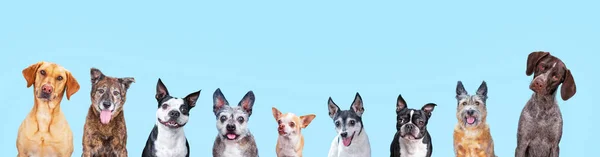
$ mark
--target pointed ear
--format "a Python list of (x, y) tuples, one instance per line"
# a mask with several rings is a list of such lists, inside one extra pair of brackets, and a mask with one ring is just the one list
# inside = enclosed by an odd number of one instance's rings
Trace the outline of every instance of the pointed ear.
[(530, 76), (532, 74), (533, 74), (535, 68), (541, 59), (546, 56), (549, 55), (549, 52), (537, 51), (538, 52), (533, 52), (528, 55), (527, 63), (526, 74), (528, 76)]
[(282, 114), (279, 110), (274, 107), (272, 107), (272, 112), (275, 119), (277, 121)]
[(302, 125), (301, 128), (306, 128), (316, 116), (317, 115), (311, 114), (307, 115), (305, 115), (300, 117), (301, 121), (302, 121)]
[(476, 93), (478, 95), (484, 99), (487, 99), (487, 94), (488, 90), (487, 85), (485, 81), (484, 80), (478, 89)]
[(223, 106), (228, 105), (230, 104), (228, 102), (222, 93), (220, 89), (221, 88), (217, 88), (213, 95), (213, 112), (216, 114)]
[(397, 99), (396, 112), (398, 113), (404, 109), (408, 108), (407, 107), (407, 104), (404, 99), (403, 99), (401, 95), (399, 95)]
[(132, 77), (125, 77), (123, 78), (119, 78), (118, 81), (124, 86), (125, 90), (128, 90), (131, 84), (131, 83), (135, 83), (135, 79)]
[(576, 92), (576, 85), (573, 77), (570, 71), (570, 70), (567, 69), (565, 76), (564, 76), (565, 78), (562, 84), (561, 91), (561, 98), (565, 101), (571, 98)]
[(195, 107), (197, 101), (199, 97), (201, 90), (198, 91), (193, 93), (192, 93), (186, 96), (184, 99), (188, 104), (190, 107), (190, 109), (194, 107)]
[(35, 82), (36, 77), (37, 73), (37, 69), (45, 62), (41, 61), (39, 62), (38, 62), (29, 66), (23, 70), (22, 69), (22, 73), (27, 82), (27, 86), (28, 88), (34, 84)]
[(468, 94), (463, 85), (461, 81), (459, 81), (457, 82), (456, 93), (456, 98), (459, 99), (460, 99), (459, 97), (468, 95)]
[(91, 68), (90, 72), (91, 76), (91, 80), (92, 84), (96, 84), (99, 81), (103, 79), (105, 75), (98, 69), (96, 68)]
[(431, 118), (432, 112), (437, 105), (433, 103), (427, 103), (429, 104), (425, 104), (422, 108), (421, 110), (422, 110), (426, 113), (429, 118), (430, 116)]
[(170, 94), (169, 93), (166, 87), (163, 83), (159, 77), (156, 88), (156, 92), (155, 99), (156, 97), (157, 101), (159, 101), (166, 97), (166, 96)]
[(238, 106), (240, 106), (247, 112), (249, 116), (252, 114), (252, 110), (255, 99), (255, 97), (252, 91), (249, 91), (242, 99), (238, 104)]
[(71, 72), (67, 71), (66, 73), (67, 77), (66, 84), (66, 92), (67, 100), (70, 100), (70, 97), (77, 92), (80, 88), (80, 86), (77, 80), (72, 76)]
[(328, 104), (329, 116), (332, 118), (334, 118), (335, 114), (339, 111), (340, 111), (340, 109), (334, 102), (331, 97), (329, 97)]
[(364, 111), (363, 103), (362, 99), (358, 92), (357, 92), (354, 100), (351, 106), (351, 110), (352, 110), (360, 117), (361, 117), (365, 110)]

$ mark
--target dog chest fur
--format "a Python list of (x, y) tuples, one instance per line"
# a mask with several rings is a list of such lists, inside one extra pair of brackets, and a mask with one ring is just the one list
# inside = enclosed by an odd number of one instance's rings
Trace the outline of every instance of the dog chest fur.
[(277, 156), (282, 157), (297, 157), (296, 148), (297, 150), (298, 143), (301, 137), (297, 136), (290, 136), (286, 137), (282, 136), (280, 136), (279, 135), (277, 148), (278, 152)]
[(427, 144), (423, 143), (423, 138), (416, 140), (409, 140), (402, 138), (400, 138), (399, 141), (401, 157), (422, 157), (426, 156), (428, 151)]
[(186, 140), (183, 128), (171, 129), (167, 128), (161, 124), (157, 123), (158, 128), (158, 132), (157, 136), (156, 141), (154, 141), (155, 145), (156, 157), (177, 157), (186, 156), (188, 151), (186, 144)]
[(371, 152), (369, 140), (365, 130), (363, 129), (361, 134), (356, 137), (353, 140), (351, 145), (347, 147), (343, 146), (342, 141), (339, 135), (336, 136), (332, 142), (332, 143), (328, 157), (369, 157), (371, 156)]

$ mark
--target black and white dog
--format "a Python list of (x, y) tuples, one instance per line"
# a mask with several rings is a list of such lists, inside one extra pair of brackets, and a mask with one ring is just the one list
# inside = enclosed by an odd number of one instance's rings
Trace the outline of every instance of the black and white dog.
[(436, 104), (432, 103), (425, 104), (420, 110), (412, 109), (407, 108), (407, 104), (400, 94), (397, 100), (396, 108), (397, 118), (397, 132), (395, 135), (390, 147), (390, 157), (430, 157), (432, 153), (433, 148), (430, 135), (427, 130), (428, 121)]
[(362, 115), (364, 112), (363, 102), (361, 96), (357, 92), (355, 98), (351, 106), (350, 110), (341, 110), (333, 101), (331, 97), (329, 98), (328, 103), (329, 115), (333, 120), (337, 134), (333, 140), (329, 152), (328, 157), (371, 157), (371, 152), (369, 139), (363, 125), (362, 120)]
[(145, 147), (142, 154), (143, 157), (190, 157), (190, 151), (188, 142), (185, 136), (183, 127), (187, 124), (189, 117), (189, 112), (195, 105), (200, 93), (200, 91), (195, 92), (188, 95), (183, 99), (170, 96), (167, 89), (159, 78), (157, 85), (156, 92), (156, 98), (158, 102), (158, 109), (156, 113), (157, 118), (156, 123), (149, 136)]
[(228, 102), (225, 98), (220, 89), (217, 89), (213, 95), (213, 111), (216, 117), (216, 124), (218, 133), (213, 146), (213, 157), (258, 157), (258, 150), (253, 136), (248, 128), (248, 120), (252, 113), (252, 109), (255, 99), (253, 92), (249, 91), (236, 106), (229, 106)]

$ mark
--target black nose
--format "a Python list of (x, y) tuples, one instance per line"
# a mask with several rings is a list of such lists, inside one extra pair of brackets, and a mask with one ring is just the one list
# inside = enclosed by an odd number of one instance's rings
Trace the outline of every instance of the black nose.
[(110, 102), (108, 102), (106, 101), (102, 103), (104, 107), (104, 108), (108, 109), (110, 106), (111, 105)]
[(474, 111), (475, 110), (468, 110), (467, 113), (469, 115), (473, 115)]
[(231, 124), (228, 124), (226, 127), (227, 131), (235, 131), (236, 130), (236, 126)]
[(413, 129), (413, 125), (409, 125), (411, 124), (407, 125), (406, 124), (406, 129), (409, 131)]
[(169, 112), (169, 116), (172, 118), (178, 118), (180, 115), (181, 114), (177, 111), (173, 110)]
[(340, 134), (343, 138), (347, 137), (347, 132), (344, 132)]

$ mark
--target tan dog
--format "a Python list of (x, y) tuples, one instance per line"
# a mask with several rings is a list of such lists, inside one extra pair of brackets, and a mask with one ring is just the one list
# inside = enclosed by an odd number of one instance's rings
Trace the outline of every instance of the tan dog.
[(84, 132), (82, 144), (83, 146), (83, 157), (99, 156), (122, 157), (128, 156), (126, 147), (127, 139), (127, 132), (123, 110), (123, 106), (126, 100), (126, 95), (131, 83), (135, 82), (134, 78), (131, 77), (117, 78), (104, 75), (99, 69), (91, 68), (90, 72), (92, 85), (91, 92), (91, 99), (92, 103), (89, 109), (84, 127)]
[(18, 135), (16, 144), (19, 157), (32, 156), (47, 156), (70, 157), (73, 151), (73, 147), (72, 132), (66, 119), (60, 108), (60, 103), (65, 92), (68, 100), (71, 96), (78, 91), (80, 87), (77, 81), (68, 70), (57, 64), (42, 61), (25, 68), (22, 72), (27, 82), (27, 87), (34, 86), (34, 105), (31, 111), (19, 127)]
[(279, 135), (276, 147), (276, 153), (278, 157), (302, 157), (302, 153), (304, 144), (304, 139), (301, 133), (301, 129), (307, 127), (310, 123), (317, 115), (312, 114), (301, 116), (299, 117), (292, 113), (287, 113), (283, 114), (277, 109), (273, 106), (272, 111), (274, 117), (278, 123), (278, 131)]
[(494, 149), (494, 145), (488, 124), (486, 123), (487, 111), (486, 107), (487, 93), (487, 86), (485, 80), (480, 86), (475, 95), (468, 95), (461, 81), (458, 81), (456, 92), (457, 92), (456, 98), (458, 103), (456, 115), (458, 119), (458, 123), (454, 130), (454, 145), (455, 155), (458, 157), (495, 157)]

